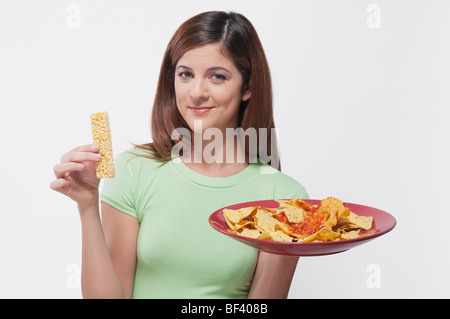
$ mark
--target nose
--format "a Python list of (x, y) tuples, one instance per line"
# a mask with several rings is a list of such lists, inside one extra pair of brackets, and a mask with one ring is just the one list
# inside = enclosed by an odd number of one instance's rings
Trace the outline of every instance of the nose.
[(190, 95), (191, 99), (196, 100), (201, 100), (208, 99), (209, 97), (208, 89), (207, 85), (203, 79), (196, 78), (192, 83), (192, 86), (190, 91)]

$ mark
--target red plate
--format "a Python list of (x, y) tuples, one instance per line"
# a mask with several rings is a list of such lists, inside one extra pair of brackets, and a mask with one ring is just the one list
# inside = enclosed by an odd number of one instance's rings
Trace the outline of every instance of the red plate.
[[(302, 256), (319, 256), (339, 253), (368, 242), (391, 231), (396, 226), (396, 221), (394, 217), (386, 212), (372, 207), (350, 203), (345, 203), (345, 206), (349, 208), (355, 213), (362, 216), (374, 216), (374, 225), (371, 230), (367, 231), (369, 234), (363, 237), (341, 241), (302, 243), (278, 242), (267, 240), (249, 238), (232, 233), (225, 220), (223, 214), (223, 208), (231, 209), (237, 209), (245, 207), (258, 206), (270, 208), (277, 208), (280, 204), (273, 200), (264, 200), (262, 201), (257, 201), (237, 204), (225, 207), (218, 210), (211, 214), (209, 221), (210, 225), (216, 230), (234, 239), (268, 253), (283, 255)], [(319, 204), (321, 200), (304, 200), (313, 205)]]

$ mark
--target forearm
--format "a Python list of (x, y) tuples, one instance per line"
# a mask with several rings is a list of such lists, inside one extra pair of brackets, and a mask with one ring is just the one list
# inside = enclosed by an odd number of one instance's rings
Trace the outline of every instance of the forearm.
[(258, 264), (250, 291), (248, 297), (250, 299), (283, 299), (287, 298), (292, 280), (298, 261), (298, 257), (289, 256), (275, 255), (260, 253), (260, 257), (258, 261)]
[(82, 270), (81, 283), (82, 293), (84, 298), (124, 298), (124, 291), (121, 284), (112, 262), (106, 242), (100, 217), (98, 203), (84, 207), (79, 207), (82, 230)]

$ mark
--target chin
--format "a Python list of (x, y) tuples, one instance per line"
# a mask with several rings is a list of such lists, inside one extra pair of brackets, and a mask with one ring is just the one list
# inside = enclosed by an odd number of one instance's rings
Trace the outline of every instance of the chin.
[(197, 118), (191, 118), (186, 121), (192, 131), (196, 133), (202, 133), (207, 129), (221, 127), (216, 124), (216, 121), (212, 121), (209, 119), (203, 118), (205, 119)]

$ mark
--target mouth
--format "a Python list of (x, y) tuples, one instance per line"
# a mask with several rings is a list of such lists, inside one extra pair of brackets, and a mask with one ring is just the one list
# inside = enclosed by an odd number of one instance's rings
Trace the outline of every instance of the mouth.
[(193, 113), (198, 114), (202, 114), (208, 112), (216, 107), (210, 106), (206, 106), (192, 107), (190, 106), (188, 107)]

